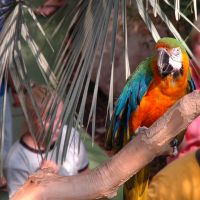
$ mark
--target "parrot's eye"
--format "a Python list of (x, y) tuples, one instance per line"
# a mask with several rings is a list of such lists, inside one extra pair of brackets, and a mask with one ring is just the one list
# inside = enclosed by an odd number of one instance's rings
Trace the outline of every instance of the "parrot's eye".
[(179, 56), (181, 53), (181, 49), (179, 48), (174, 48), (171, 50), (171, 54), (175, 56)]
[(182, 55), (181, 50), (178, 46), (177, 48), (172, 48), (171, 51), (169, 51), (171, 59), (176, 62), (180, 62), (181, 64), (182, 60)]

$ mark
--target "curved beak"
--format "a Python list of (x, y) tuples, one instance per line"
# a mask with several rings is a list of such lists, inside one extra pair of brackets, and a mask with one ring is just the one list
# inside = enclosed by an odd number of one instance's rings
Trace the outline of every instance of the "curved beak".
[(162, 77), (164, 77), (172, 73), (173, 71), (173, 66), (170, 64), (169, 59), (170, 61), (170, 56), (166, 50), (164, 49), (158, 49), (158, 55), (157, 64), (159, 72)]

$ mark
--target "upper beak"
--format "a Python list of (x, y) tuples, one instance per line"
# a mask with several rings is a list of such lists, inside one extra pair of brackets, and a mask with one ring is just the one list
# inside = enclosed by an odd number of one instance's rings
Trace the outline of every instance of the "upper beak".
[(173, 67), (169, 62), (170, 57), (166, 50), (164, 49), (160, 49), (158, 52), (158, 57), (157, 64), (160, 75), (164, 77), (172, 73), (173, 69)]

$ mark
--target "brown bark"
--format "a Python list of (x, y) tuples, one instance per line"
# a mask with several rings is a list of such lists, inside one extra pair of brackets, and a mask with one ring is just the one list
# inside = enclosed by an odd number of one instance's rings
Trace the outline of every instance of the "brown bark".
[(149, 129), (145, 130), (141, 133), (129, 143), (118, 153), (107, 162), (97, 168), (86, 173), (70, 177), (61, 177), (47, 172), (41, 171), (31, 176), (25, 184), (20, 190), (12, 199), (15, 200), (79, 200), (90, 200), (105, 197), (111, 197), (115, 195), (119, 186), (123, 184), (128, 179), (151, 161), (157, 156), (168, 150), (169, 150), (169, 143), (175, 136), (186, 128), (193, 119), (200, 115), (200, 91), (195, 91), (182, 99), (175, 105), (163, 116), (152, 125)]

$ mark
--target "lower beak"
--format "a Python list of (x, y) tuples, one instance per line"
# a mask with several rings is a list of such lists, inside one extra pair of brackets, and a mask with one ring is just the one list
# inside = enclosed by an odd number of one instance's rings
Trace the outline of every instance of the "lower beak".
[(166, 63), (164, 67), (163, 65), (163, 67), (160, 71), (161, 76), (165, 77), (166, 76), (172, 73), (173, 71), (173, 67), (169, 64)]

